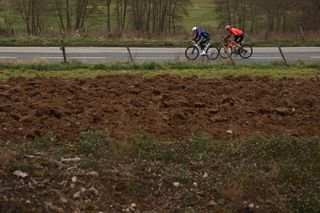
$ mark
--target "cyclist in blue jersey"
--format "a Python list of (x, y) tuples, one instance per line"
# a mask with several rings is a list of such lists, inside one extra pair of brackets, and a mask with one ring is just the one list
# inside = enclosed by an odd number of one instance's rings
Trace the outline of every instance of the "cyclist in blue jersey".
[(193, 27), (192, 32), (194, 32), (196, 33), (196, 37), (192, 40), (195, 42), (199, 43), (202, 51), (200, 55), (202, 56), (206, 55), (206, 49), (205, 49), (210, 40), (210, 33), (205, 31), (206, 30), (201, 29), (197, 27)]

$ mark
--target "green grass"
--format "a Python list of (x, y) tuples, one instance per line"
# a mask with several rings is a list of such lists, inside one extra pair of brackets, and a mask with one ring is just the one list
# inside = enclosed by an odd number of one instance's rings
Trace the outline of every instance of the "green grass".
[(191, 31), (192, 27), (196, 26), (200, 27), (204, 27), (213, 33), (217, 28), (216, 14), (214, 12), (214, 4), (215, 0), (191, 0), (192, 4), (191, 8), (188, 9), (188, 15), (186, 15), (183, 19), (183, 25), (187, 32)]
[(133, 64), (124, 63), (106, 64), (84, 64), (80, 63), (64, 64), (0, 64), (0, 80), (6, 80), (12, 77), (20, 77), (33, 78), (37, 77), (46, 78), (52, 77), (61, 78), (70, 78), (87, 77), (92, 78), (103, 75), (140, 75), (150, 77), (168, 74), (179, 75), (183, 77), (190, 77), (195, 75), (202, 78), (219, 78), (231, 76), (268, 76), (273, 78), (290, 77), (304, 77), (304, 78), (320, 76), (320, 64), (306, 64), (297, 62), (297, 63), (287, 66), (280, 63), (276, 63), (267, 65), (236, 65), (236, 66), (225, 64), (200, 64), (178, 63), (155, 63)]
[[(71, 47), (76, 46), (80, 46), (84, 47), (88, 46), (105, 47), (127, 47), (125, 46), (134, 47), (183, 47), (189, 45), (188, 41), (175, 40), (171, 39), (163, 39), (159, 40), (151, 39), (139, 39), (137, 38), (127, 39), (107, 38), (101, 37), (71, 37), (64, 39), (65, 45)], [(41, 46), (45, 47), (50, 46), (61, 46), (61, 38), (32, 37), (15, 37), (13, 38), (0, 38), (0, 46)]]
[[(67, 47), (75, 47), (80, 46), (85, 47), (89, 46), (102, 47), (127, 47), (125, 46), (134, 47), (186, 47), (190, 45), (188, 39), (184, 40), (179, 39), (175, 38), (169, 39), (140, 39), (136, 38), (126, 39), (109, 38), (99, 37), (70, 37), (63, 40)], [(44, 47), (53, 46), (61, 46), (61, 38), (33, 37), (15, 37), (11, 38), (0, 38), (0, 46), (16, 46), (20, 47), (27, 46), (40, 46)], [(310, 40), (304, 41), (285, 41), (287, 40), (279, 41), (257, 40), (252, 40), (248, 42), (248, 43), (255, 47), (292, 47), (313, 46), (320, 47), (320, 41), (314, 41)], [(211, 43), (217, 46), (221, 46), (221, 41), (215, 41)]]

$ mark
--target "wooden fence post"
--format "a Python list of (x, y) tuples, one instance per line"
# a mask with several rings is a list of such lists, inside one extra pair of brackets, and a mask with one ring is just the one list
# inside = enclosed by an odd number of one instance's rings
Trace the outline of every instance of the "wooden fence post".
[(61, 46), (60, 50), (62, 50), (63, 57), (64, 61), (62, 62), (67, 63), (67, 58), (66, 54), (65, 45), (63, 40), (61, 40)]
[(285, 64), (288, 65), (287, 61), (284, 55), (281, 47), (279, 45), (278, 49), (279, 47), (279, 51), (283, 59)]
[(127, 46), (127, 48), (131, 62), (134, 63), (134, 62), (131, 52), (130, 48)]

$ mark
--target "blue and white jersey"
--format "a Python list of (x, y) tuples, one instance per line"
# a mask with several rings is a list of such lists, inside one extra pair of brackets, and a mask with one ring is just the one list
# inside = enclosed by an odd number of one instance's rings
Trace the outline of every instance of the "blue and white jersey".
[(197, 37), (200, 38), (207, 38), (205, 39), (210, 38), (210, 33), (207, 32), (202, 29), (199, 28), (197, 31)]

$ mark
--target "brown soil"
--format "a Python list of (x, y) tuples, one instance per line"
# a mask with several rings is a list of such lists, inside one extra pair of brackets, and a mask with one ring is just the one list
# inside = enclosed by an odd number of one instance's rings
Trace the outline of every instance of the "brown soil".
[[(287, 79), (275, 80), (268, 78), (249, 78), (199, 79), (195, 77), (185, 79), (175, 76), (164, 76), (153, 78), (145, 78), (137, 76), (111, 76), (92, 79), (32, 79), (16, 78), (0, 82), (0, 141), (8, 141), (0, 143), (0, 212), (173, 212), (230, 212), (230, 208), (235, 212), (288, 212), (289, 204), (281, 202), (288, 199), (287, 193), (281, 194), (282, 184), (278, 183), (275, 177), (281, 170), (276, 163), (269, 172), (263, 164), (254, 166), (251, 158), (246, 159), (246, 154), (213, 155), (206, 161), (200, 158), (167, 163), (158, 159), (152, 160), (130, 151), (130, 146), (104, 157), (93, 154), (81, 154), (73, 141), (78, 138), (80, 132), (95, 129), (105, 131), (116, 140), (124, 140), (136, 133), (143, 131), (165, 140), (178, 140), (188, 137), (194, 132), (206, 132), (218, 139), (245, 138), (258, 134), (271, 135), (287, 135), (299, 137), (308, 137), (320, 134), (320, 79)], [(57, 138), (51, 146), (43, 147), (32, 146), (32, 142), (16, 143), (34, 139), (43, 135), (53, 135)], [(293, 186), (289, 180), (284, 189), (290, 188), (291, 197), (296, 197), (296, 189), (305, 189), (298, 184)], [(250, 178), (245, 182), (233, 174), (245, 174), (250, 171)], [(12, 174), (19, 170), (29, 175), (24, 178)], [(63, 161), (62, 158), (73, 158), (80, 157), (78, 161)], [(183, 143), (168, 144), (168, 148), (177, 144), (176, 151)], [(318, 178), (314, 176), (311, 185), (317, 185)], [(183, 155), (194, 156), (182, 151)]]
[(151, 78), (145, 78), (138, 76), (107, 76), (94, 79), (64, 79), (58, 78), (38, 79), (13, 78), (6, 81), (0, 81), (0, 141), (19, 141), (30, 140), (45, 135), (54, 135), (60, 140), (75, 140), (81, 131), (92, 130), (98, 130), (107, 131), (112, 138), (124, 140), (136, 133), (143, 131), (165, 140), (179, 140), (189, 136), (194, 132), (207, 132), (217, 139), (236, 138), (246, 138), (257, 134), (270, 135), (287, 135), (299, 137), (308, 137), (320, 134), (320, 78), (306, 79), (289, 79), (285, 78), (278, 80), (267, 78), (236, 77), (220, 79), (201, 79), (194, 77), (184, 79), (178, 76), (163, 76)]

